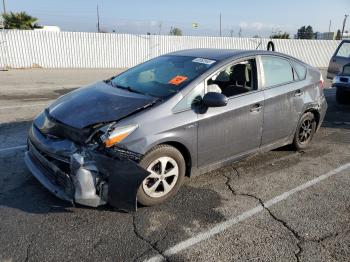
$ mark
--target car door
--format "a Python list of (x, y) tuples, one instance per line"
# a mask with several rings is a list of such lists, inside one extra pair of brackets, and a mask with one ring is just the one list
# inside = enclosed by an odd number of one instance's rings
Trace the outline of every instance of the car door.
[(261, 140), (263, 119), (264, 96), (258, 85), (258, 77), (256, 63), (255, 57), (242, 60), (224, 67), (208, 78), (206, 80), (207, 91), (212, 84), (220, 87), (222, 93), (228, 97), (227, 106), (207, 108), (205, 112), (198, 114), (198, 167), (202, 167), (238, 156), (259, 148)]
[(289, 59), (279, 56), (269, 55), (263, 55), (258, 58), (261, 71), (263, 91), (265, 99), (264, 108), (264, 118), (262, 140), (262, 146), (271, 144), (285, 139), (287, 140), (294, 132), (303, 108), (304, 84), (303, 81), (297, 81), (297, 75), (293, 73), (293, 68), (289, 60)]
[(350, 41), (343, 41), (339, 46), (330, 61), (327, 73), (327, 78), (332, 79), (333, 79), (336, 74), (340, 73), (340, 72), (342, 68), (345, 64), (350, 63)]

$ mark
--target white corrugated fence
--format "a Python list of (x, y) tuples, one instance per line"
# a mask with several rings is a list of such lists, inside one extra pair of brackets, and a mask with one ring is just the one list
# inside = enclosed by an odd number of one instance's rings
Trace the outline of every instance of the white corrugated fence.
[[(73, 32), (56, 32), (13, 30), (2, 30), (0, 34), (0, 68), (28, 68), (32, 67), (55, 68), (125, 68), (130, 67), (149, 59), (172, 51), (195, 48), (253, 49), (265, 49), (270, 39), (246, 38), (216, 37), (176, 36), (166, 36), (144, 35), (97, 33)], [(276, 51), (288, 54), (317, 67), (327, 67), (331, 57), (340, 41), (326, 40), (318, 40), (274, 39)]]

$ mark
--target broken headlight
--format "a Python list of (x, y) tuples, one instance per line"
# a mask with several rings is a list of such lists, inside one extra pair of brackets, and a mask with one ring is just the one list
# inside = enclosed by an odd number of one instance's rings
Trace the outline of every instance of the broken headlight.
[(120, 142), (128, 136), (139, 127), (137, 126), (139, 125), (135, 124), (133, 125), (128, 125), (119, 127), (117, 126), (111, 128), (111, 130), (101, 137), (106, 147), (111, 147)]

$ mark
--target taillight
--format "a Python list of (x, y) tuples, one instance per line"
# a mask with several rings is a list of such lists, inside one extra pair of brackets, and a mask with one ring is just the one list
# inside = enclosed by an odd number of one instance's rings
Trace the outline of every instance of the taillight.
[(324, 87), (324, 80), (322, 75), (321, 73), (320, 78), (319, 85), (320, 89), (323, 89)]

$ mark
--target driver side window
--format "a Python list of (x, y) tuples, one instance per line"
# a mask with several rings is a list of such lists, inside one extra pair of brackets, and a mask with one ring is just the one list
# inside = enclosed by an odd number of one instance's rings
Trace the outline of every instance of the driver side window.
[(257, 78), (256, 64), (255, 59), (249, 59), (232, 65), (232, 64), (228, 66), (218, 73), (213, 76), (209, 79), (207, 81), (208, 92), (220, 92), (226, 96), (226, 97), (230, 97), (244, 93), (252, 91), (257, 90)]

